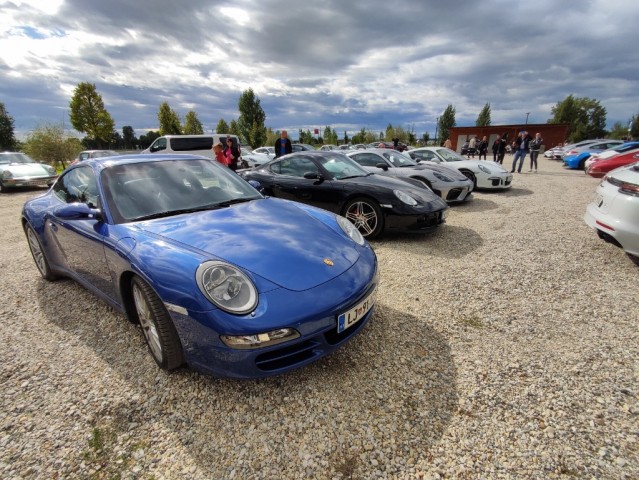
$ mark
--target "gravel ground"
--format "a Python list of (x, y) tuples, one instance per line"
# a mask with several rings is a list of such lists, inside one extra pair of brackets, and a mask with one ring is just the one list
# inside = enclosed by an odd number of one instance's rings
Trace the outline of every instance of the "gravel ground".
[(159, 370), (147, 352), (140, 330), (71, 281), (46, 282), (39, 277), (18, 222), (22, 202), (39, 192), (31, 190), (0, 195), (0, 271), (0, 478), (276, 479), (325, 478), (371, 479), (498, 478), (639, 478), (639, 359), (637, 285), (639, 265), (619, 249), (598, 239), (581, 218), (598, 182), (580, 172), (564, 171), (556, 161), (540, 159), (540, 173), (516, 175), (511, 191), (475, 194), (473, 202), (452, 208), (446, 226), (428, 236), (394, 235), (372, 242), (380, 262), (381, 282), (375, 316), (363, 333), (331, 357), (291, 374), (253, 382), (210, 378), (183, 368), (169, 375)]

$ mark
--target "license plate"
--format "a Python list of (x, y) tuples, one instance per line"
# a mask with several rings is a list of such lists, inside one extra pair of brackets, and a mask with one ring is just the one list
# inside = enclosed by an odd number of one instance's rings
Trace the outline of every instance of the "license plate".
[(339, 315), (338, 318), (338, 333), (340, 333), (352, 326), (364, 317), (368, 313), (375, 303), (375, 298), (376, 290), (374, 290), (361, 302), (346, 312)]
[(599, 208), (602, 206), (603, 202), (603, 198), (600, 194), (596, 194), (593, 203)]

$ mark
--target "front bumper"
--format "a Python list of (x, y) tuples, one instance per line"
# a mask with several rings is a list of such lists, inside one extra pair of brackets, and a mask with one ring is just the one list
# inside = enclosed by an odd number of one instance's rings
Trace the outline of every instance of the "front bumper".
[(477, 188), (488, 189), (506, 189), (511, 188), (512, 184), (513, 175), (510, 173), (505, 173), (503, 174), (497, 174), (499, 175), (492, 174), (489, 176), (484, 178), (477, 176)]
[[(170, 311), (182, 343), (187, 364), (194, 369), (213, 376), (243, 378), (259, 378), (284, 373), (311, 363), (336, 350), (361, 331), (373, 315), (374, 306), (356, 323), (341, 333), (337, 331), (337, 316), (357, 305), (377, 288), (379, 279), (374, 256), (371, 249), (369, 258), (360, 260), (341, 276), (326, 283), (305, 291), (295, 292), (281, 288), (261, 294), (256, 316), (236, 317), (220, 311), (178, 313)], [(301, 334), (298, 338), (272, 346), (247, 350), (230, 348), (222, 342), (219, 335), (251, 335), (277, 328), (292, 328)], [(223, 324), (234, 323), (233, 331), (224, 330)], [(245, 325), (246, 331), (239, 331), (237, 325)]]
[(17, 187), (44, 186), (49, 186), (55, 182), (58, 177), (57, 176), (39, 177), (23, 177), (3, 179), (1, 180), (4, 187), (12, 188)]

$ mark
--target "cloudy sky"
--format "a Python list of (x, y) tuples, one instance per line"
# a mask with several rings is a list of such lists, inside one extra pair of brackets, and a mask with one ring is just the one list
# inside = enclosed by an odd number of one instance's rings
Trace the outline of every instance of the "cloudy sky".
[(436, 1), (432, 0), (354, 1), (236, 0), (232, 1), (176, 0), (135, 1), (127, 0), (0, 0), (0, 100), (14, 119), (18, 139), (39, 124), (68, 122), (68, 107), (74, 88), (81, 82), (94, 82), (119, 130), (130, 124), (138, 135), (158, 128), (157, 111), (164, 100), (182, 116), (194, 109), (207, 131), (212, 131), (221, 117), (228, 122), (237, 118), (239, 94), (252, 87), (266, 114), (266, 125), (276, 130), (288, 129), (296, 139), (297, 130), (330, 127), (350, 134), (365, 128), (379, 133), (390, 124), (434, 136), (436, 119), (450, 103), (456, 108), (457, 126), (473, 125), (484, 104), (491, 103), (492, 124), (522, 123), (544, 123), (551, 117), (550, 108), (570, 94), (597, 99), (607, 110), (608, 127), (618, 121), (625, 124), (639, 109), (639, 2), (635, 0)]

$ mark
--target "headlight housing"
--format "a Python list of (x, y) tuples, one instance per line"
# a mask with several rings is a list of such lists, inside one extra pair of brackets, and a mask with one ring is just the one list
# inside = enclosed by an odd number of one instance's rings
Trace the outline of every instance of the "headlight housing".
[(348, 220), (342, 216), (336, 215), (336, 219), (338, 224), (345, 233), (354, 241), (360, 245), (364, 245), (365, 241), (364, 237), (361, 234), (357, 228)]
[(11, 177), (13, 176), (11, 172), (12, 171), (7, 170), (3, 170), (5, 171), (2, 171), (2, 178), (7, 179), (13, 178)]
[(433, 172), (434, 176), (440, 180), (441, 180), (445, 182), (453, 182), (453, 179), (450, 178), (438, 172)]
[(56, 173), (56, 169), (51, 166), (46, 166), (46, 168), (48, 172), (50, 175), (55, 175)]
[(408, 205), (413, 206), (417, 205), (417, 201), (412, 197), (408, 194), (403, 191), (399, 190), (393, 190), (393, 192), (398, 199), (404, 203)]
[(201, 264), (196, 271), (196, 279), (198, 286), (204, 295), (217, 307), (229, 313), (239, 315), (248, 313), (256, 308), (258, 301), (257, 289), (248, 277), (236, 267), (225, 262), (219, 261), (208, 261)]
[(483, 165), (479, 164), (478, 167), (481, 171), (485, 173), (490, 174), (492, 173), (490, 169)]

